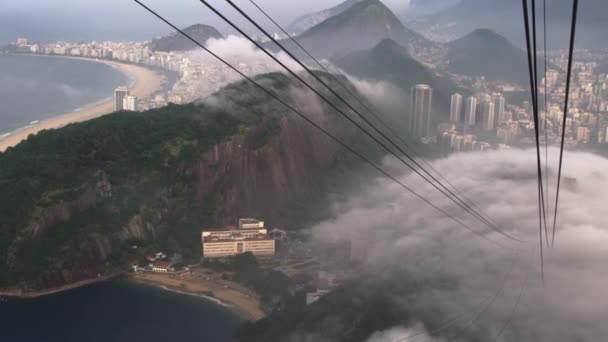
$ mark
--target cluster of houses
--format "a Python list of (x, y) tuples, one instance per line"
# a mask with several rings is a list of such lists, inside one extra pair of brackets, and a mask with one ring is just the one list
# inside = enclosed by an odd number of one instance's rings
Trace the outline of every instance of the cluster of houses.
[(176, 253), (170, 257), (162, 251), (154, 254), (150, 254), (145, 257), (149, 264), (143, 267), (136, 265), (132, 265), (134, 272), (144, 271), (148, 271), (162, 273), (176, 272), (175, 265), (181, 263), (183, 259), (181, 255)]

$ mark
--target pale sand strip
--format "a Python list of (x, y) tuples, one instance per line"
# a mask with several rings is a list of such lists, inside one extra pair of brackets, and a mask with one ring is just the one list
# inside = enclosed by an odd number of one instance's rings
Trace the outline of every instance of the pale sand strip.
[(203, 278), (195, 276), (170, 276), (165, 274), (155, 273), (138, 273), (131, 278), (138, 282), (154, 285), (178, 292), (214, 298), (226, 304), (231, 308), (245, 317), (250, 320), (258, 320), (266, 316), (259, 298), (249, 290), (248, 292), (243, 286), (233, 282), (211, 279), (207, 280)]
[[(24, 129), (15, 132), (0, 141), (0, 152), (4, 151), (9, 147), (15, 146), (31, 134), (35, 134), (44, 129), (53, 129), (62, 127), (71, 123), (80, 122), (88, 120), (111, 113), (115, 110), (115, 100), (112, 98), (93, 106), (69, 113), (57, 116), (40, 122)], [(117, 67), (120, 70), (131, 77), (135, 82), (130, 88), (131, 94), (141, 98), (145, 98), (150, 96), (161, 89), (162, 83), (165, 77), (153, 70), (140, 66), (112, 61), (73, 57), (62, 57), (59, 58), (71, 58), (80, 59), (102, 63)]]

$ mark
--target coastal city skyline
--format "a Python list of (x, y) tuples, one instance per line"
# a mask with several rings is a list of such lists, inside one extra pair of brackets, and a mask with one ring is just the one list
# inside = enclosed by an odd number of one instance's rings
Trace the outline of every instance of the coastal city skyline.
[[(534, 130), (530, 102), (527, 98), (520, 103), (507, 103), (501, 90), (508, 89), (507, 93), (513, 89), (510, 84), (489, 83), (480, 78), (472, 79), (475, 94), (460, 100), (460, 106), (450, 97), (450, 113), (433, 113), (432, 108), (432, 88), (427, 85), (418, 85), (428, 88), (431, 93), (429, 103), (416, 107), (416, 101), (411, 101), (412, 106), (403, 119), (406, 127), (412, 126), (414, 118), (425, 120), (424, 129), (409, 130), (415, 135), (440, 146), (444, 152), (478, 151), (528, 145), (532, 143), (530, 136)], [(183, 53), (154, 51), (147, 46), (147, 42), (61, 42), (47, 43), (29, 42), (25, 36), (13, 42), (18, 52), (36, 54), (106, 59), (159, 68), (175, 74), (180, 78), (164, 93), (158, 92), (155, 96), (142, 98), (130, 97), (131, 106), (116, 103), (115, 110), (134, 108), (143, 110), (160, 107), (170, 102), (180, 104), (202, 99), (219, 90), (222, 86), (239, 79), (238, 75), (202, 55), (187, 51)], [(573, 148), (590, 144), (605, 144), (608, 131), (608, 73), (594, 74), (594, 69), (604, 57), (604, 53), (582, 50), (578, 52), (588, 61), (574, 63), (575, 80), (572, 85), (572, 103), (566, 123), (566, 147)], [(541, 107), (540, 116), (543, 130), (547, 129), (548, 143), (556, 144), (561, 134), (559, 122), (563, 119), (564, 73), (554, 69), (548, 69), (546, 81), (542, 76), (540, 92), (544, 98), (545, 81), (550, 91), (547, 96), (547, 110)], [(260, 62), (250, 65), (238, 62), (239, 69), (246, 74), (255, 75), (273, 70), (271, 62)], [(563, 51), (553, 51), (549, 60), (553, 65), (564, 66), (566, 57)], [(416, 100), (418, 92), (412, 87), (411, 98)], [(454, 80), (462, 82), (464, 78), (457, 76)]]

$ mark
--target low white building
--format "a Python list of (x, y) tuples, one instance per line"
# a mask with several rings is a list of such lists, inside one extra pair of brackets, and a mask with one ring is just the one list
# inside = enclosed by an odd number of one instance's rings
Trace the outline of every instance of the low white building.
[(152, 264), (152, 270), (155, 272), (165, 273), (168, 272), (173, 271), (172, 264), (171, 262), (163, 261), (156, 261), (156, 262)]

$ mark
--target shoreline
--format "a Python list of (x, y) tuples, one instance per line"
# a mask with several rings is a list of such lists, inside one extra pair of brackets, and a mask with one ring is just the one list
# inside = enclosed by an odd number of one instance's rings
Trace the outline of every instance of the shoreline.
[(128, 279), (133, 282), (149, 286), (153, 286), (163, 290), (190, 296), (202, 298), (224, 307), (232, 311), (243, 318), (250, 321), (255, 321), (265, 317), (266, 313), (263, 309), (260, 299), (256, 296), (243, 293), (239, 284), (228, 282), (231, 286), (227, 287), (212, 280), (208, 281), (200, 279), (195, 279), (191, 276), (183, 277), (174, 277), (169, 275), (157, 273), (139, 273), (128, 276)]
[(231, 311), (245, 320), (254, 321), (266, 317), (266, 313), (262, 307), (262, 303), (257, 296), (243, 293), (239, 284), (228, 282), (231, 286), (227, 288), (223, 287), (220, 283), (185, 277), (180, 278), (166, 274), (156, 273), (144, 273), (130, 274), (123, 272), (115, 274), (81, 281), (54, 288), (34, 291), (26, 291), (19, 289), (0, 289), (0, 300), (12, 300), (33, 299), (66, 292), (91, 285), (122, 278), (139, 285), (150, 286), (163, 290), (187, 296), (197, 297), (221, 306)]
[(26, 291), (18, 289), (0, 289), (0, 298), (11, 299), (32, 299), (65, 292), (90, 285), (116, 279), (125, 275), (124, 273), (119, 273), (117, 274), (90, 279), (80, 281), (62, 286), (43, 290), (31, 291)]
[[(35, 134), (46, 129), (56, 129), (74, 123), (90, 120), (116, 111), (114, 107), (115, 103), (113, 97), (109, 97), (98, 101), (77, 109), (71, 112), (58, 115), (37, 122), (8, 133), (4, 133), (5, 137), (0, 137), (0, 152), (6, 151), (9, 147), (13, 147), (25, 139), (31, 134)], [(39, 57), (75, 59), (105, 64), (118, 70), (125, 74), (130, 81), (130, 93), (141, 99), (148, 97), (161, 90), (163, 81), (167, 78), (154, 70), (142, 66), (109, 60), (82, 57), (68, 56), (31, 55)]]

